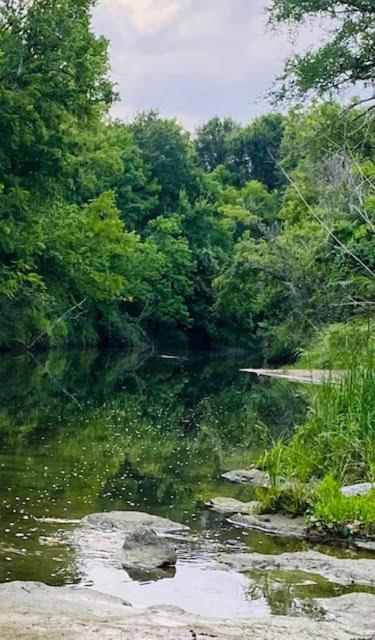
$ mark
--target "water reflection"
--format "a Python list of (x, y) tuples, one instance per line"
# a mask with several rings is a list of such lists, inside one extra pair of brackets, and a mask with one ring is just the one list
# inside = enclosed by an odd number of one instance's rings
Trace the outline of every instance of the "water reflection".
[[(228, 572), (219, 580), (209, 560), (210, 553), (231, 541), (240, 548), (250, 547), (260, 550), (279, 543), (229, 527), (223, 518), (202, 509), (202, 501), (217, 495), (225, 495), (247, 500), (252, 498), (250, 488), (222, 482), (219, 475), (227, 469), (247, 466), (257, 455), (267, 426), (274, 434), (291, 429), (304, 413), (306, 405), (300, 388), (287, 382), (256, 379), (239, 372), (239, 368), (252, 365), (248, 355), (187, 355), (174, 359), (135, 353), (103, 353), (86, 351), (74, 353), (53, 352), (42, 356), (1, 357), (0, 362), (0, 539), (0, 580), (38, 580), (51, 584), (83, 582), (124, 597), (131, 592), (135, 603), (155, 603), (160, 598), (183, 607), (199, 576), (200, 587), (194, 596), (197, 601), (212, 590), (218, 603), (226, 601), (228, 614), (244, 615), (251, 605), (245, 595), (246, 578)], [(108, 558), (84, 552), (71, 537), (75, 520), (91, 512), (136, 509), (166, 516), (191, 526), (192, 541), (197, 536), (195, 548), (191, 543), (184, 560), (178, 564), (175, 578), (142, 584), (122, 570), (116, 573)], [(172, 585), (160, 590), (160, 583)]]

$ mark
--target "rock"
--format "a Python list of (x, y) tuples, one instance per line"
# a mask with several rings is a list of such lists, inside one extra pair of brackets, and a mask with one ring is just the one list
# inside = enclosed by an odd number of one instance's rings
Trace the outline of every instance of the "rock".
[(121, 562), (124, 568), (134, 570), (150, 571), (155, 569), (172, 566), (176, 564), (177, 558), (175, 547), (167, 539), (159, 538), (153, 530), (145, 526), (139, 526), (130, 531), (126, 536), (121, 552), (120, 557)]
[(93, 513), (83, 518), (81, 522), (95, 528), (106, 529), (116, 528), (126, 532), (140, 526), (145, 526), (150, 528), (159, 533), (169, 533), (186, 530), (188, 527), (165, 518), (137, 511), (112, 511), (114, 512)]
[(229, 523), (263, 532), (272, 535), (284, 537), (291, 537), (301, 539), (310, 537), (302, 517), (297, 517), (293, 518), (278, 514), (250, 515), (246, 515), (239, 513), (227, 519)]
[(217, 497), (209, 500), (204, 503), (209, 508), (220, 513), (229, 514), (239, 513), (244, 514), (249, 514), (255, 511), (259, 508), (259, 503), (256, 501), (251, 501), (246, 503), (236, 499), (232, 498), (221, 497)]
[(286, 553), (276, 555), (267, 555), (256, 553), (244, 553), (236, 554), (220, 553), (215, 556), (219, 563), (238, 571), (243, 572), (255, 570), (270, 571), (276, 570), (299, 571), (318, 574), (330, 581), (338, 584), (347, 585), (357, 584), (375, 587), (375, 562), (370, 559), (361, 559), (339, 558), (314, 551)]
[(249, 470), (236, 470), (227, 472), (221, 475), (223, 478), (232, 482), (244, 483), (248, 483), (257, 486), (268, 487), (270, 483), (269, 473), (252, 466)]
[[(97, 640), (131, 640), (138, 638), (145, 640), (180, 640), (214, 638), (218, 640), (350, 640), (354, 637), (363, 636), (365, 627), (367, 638), (373, 612), (375, 596), (364, 594), (351, 594), (358, 596), (355, 600), (348, 596), (318, 601), (322, 611), (333, 621), (317, 620), (300, 616), (269, 616), (263, 619), (230, 620), (208, 619), (189, 614), (176, 607), (156, 606), (143, 609), (129, 606), (119, 598), (105, 596), (90, 589), (78, 587), (53, 587), (31, 582), (14, 582), (0, 585), (0, 638), (7, 640)], [(364, 620), (365, 604), (368, 608)]]
[(332, 622), (349, 633), (349, 635), (355, 627), (357, 638), (360, 633), (363, 639), (365, 635), (370, 639), (369, 633), (374, 639), (375, 629), (375, 595), (366, 593), (352, 593), (332, 598), (318, 599), (314, 602), (324, 611), (325, 616), (325, 620)]
[(360, 483), (352, 485), (345, 486), (341, 488), (341, 491), (345, 496), (350, 497), (359, 496), (364, 495), (368, 493), (373, 489), (375, 489), (375, 483), (365, 482), (367, 483)]
[(375, 540), (364, 540), (360, 539), (356, 540), (356, 538), (353, 542), (354, 546), (358, 549), (366, 551), (375, 552)]

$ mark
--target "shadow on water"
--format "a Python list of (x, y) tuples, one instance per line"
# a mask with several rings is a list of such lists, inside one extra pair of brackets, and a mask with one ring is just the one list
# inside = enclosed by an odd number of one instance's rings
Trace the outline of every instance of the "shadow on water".
[[(84, 351), (19, 357), (3, 356), (0, 360), (0, 540), (0, 581), (19, 580), (38, 580), (50, 584), (83, 583), (142, 605), (162, 603), (176, 604), (192, 611), (209, 615), (236, 616), (266, 615), (273, 607), (269, 589), (250, 597), (251, 578), (217, 568), (211, 558), (213, 552), (224, 549), (253, 550), (269, 553), (303, 548), (301, 543), (283, 541), (231, 527), (219, 516), (204, 509), (201, 503), (210, 497), (224, 495), (246, 500), (253, 498), (250, 487), (228, 484), (219, 478), (223, 471), (248, 465), (256, 458), (262, 446), (266, 426), (274, 435), (290, 430), (306, 413), (306, 400), (299, 386), (283, 381), (261, 380), (239, 372), (241, 367), (257, 364), (246, 354), (186, 354), (172, 358), (133, 352), (128, 353)], [(177, 540), (179, 559), (175, 574), (142, 580), (125, 572), (103, 540), (82, 545), (74, 522), (91, 512), (129, 509), (141, 510), (168, 517), (190, 526), (191, 532), (186, 540)], [(110, 542), (121, 546), (120, 538)], [(69, 521), (63, 524), (54, 519)]]

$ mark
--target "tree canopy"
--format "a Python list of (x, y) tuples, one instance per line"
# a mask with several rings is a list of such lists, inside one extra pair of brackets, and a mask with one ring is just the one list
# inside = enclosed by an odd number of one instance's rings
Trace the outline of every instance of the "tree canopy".
[[(366, 118), (366, 127), (357, 124), (363, 111), (356, 107), (343, 114), (340, 105), (331, 102), (292, 109), (286, 114), (268, 113), (244, 124), (214, 117), (191, 135), (174, 119), (165, 118), (157, 111), (141, 112), (130, 124), (111, 120), (108, 109), (117, 97), (109, 79), (108, 43), (91, 31), (91, 1), (56, 0), (6, 1), (0, 5), (0, 348), (41, 347), (68, 344), (144, 344), (167, 335), (182, 335), (194, 345), (258, 346), (269, 357), (280, 359), (294, 354), (321, 325), (344, 322), (353, 315), (366, 316), (374, 296), (375, 134), (373, 118)], [(273, 20), (301, 22), (309, 13), (325, 12), (335, 18), (336, 3), (273, 1)], [(367, 2), (342, 3), (348, 20), (367, 19)]]

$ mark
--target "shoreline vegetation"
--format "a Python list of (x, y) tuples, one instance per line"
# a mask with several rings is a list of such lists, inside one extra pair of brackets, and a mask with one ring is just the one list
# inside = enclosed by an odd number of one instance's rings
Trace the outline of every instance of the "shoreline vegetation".
[[(273, 441), (258, 461), (259, 466), (270, 475), (270, 487), (257, 489), (257, 497), (261, 512), (279, 512), (295, 516), (303, 514), (308, 530), (313, 534), (351, 538), (357, 536), (375, 535), (375, 417), (375, 397), (374, 338), (371, 324), (358, 328), (358, 321), (354, 326), (332, 327), (315, 342), (310, 351), (306, 351), (296, 363), (296, 372), (301, 361), (305, 366), (309, 361), (320, 366), (328, 363), (342, 366), (346, 361), (347, 369), (339, 380), (327, 379), (309, 389), (311, 404), (305, 424), (296, 426), (292, 434)], [(342, 491), (343, 486), (364, 484), (368, 487), (361, 492), (345, 495)]]

